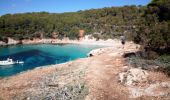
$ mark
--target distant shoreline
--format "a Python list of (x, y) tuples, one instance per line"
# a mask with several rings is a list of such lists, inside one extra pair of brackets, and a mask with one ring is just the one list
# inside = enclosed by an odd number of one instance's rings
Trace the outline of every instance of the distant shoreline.
[(95, 38), (91, 39), (85, 38), (84, 39), (80, 41), (81, 40), (71, 40), (67, 38), (61, 39), (63, 40), (57, 39), (45, 39), (47, 38), (41, 39), (36, 39), (32, 40), (26, 39), (21, 41), (12, 39), (10, 38), (8, 42), (9, 43), (5, 43), (1, 41), (0, 42), (0, 47), (11, 46), (15, 45), (19, 45), (34, 44), (71, 44), (69, 43), (74, 44), (80, 44), (95, 45), (100, 45), (113, 46), (115, 41), (119, 42), (118, 41), (120, 40), (117, 39), (113, 39), (103, 40), (99, 39), (101, 40), (96, 40)]

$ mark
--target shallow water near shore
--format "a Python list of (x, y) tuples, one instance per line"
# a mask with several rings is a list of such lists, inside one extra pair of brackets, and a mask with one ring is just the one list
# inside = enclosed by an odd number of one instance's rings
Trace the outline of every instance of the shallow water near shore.
[(6, 60), (7, 58), (11, 58), (15, 61), (19, 60), (20, 61), (24, 61), (24, 64), (18, 64), (2, 66), (0, 64), (0, 77), (2, 77), (11, 76), (21, 72), (33, 69), (37, 67), (49, 65), (56, 64), (58, 64), (81, 58), (87, 57), (87, 55), (91, 50), (103, 47), (105, 46), (94, 45), (90, 45), (68, 44), (39, 44), (37, 45), (18, 45), (14, 46), (2, 47), (0, 49), (0, 60)]

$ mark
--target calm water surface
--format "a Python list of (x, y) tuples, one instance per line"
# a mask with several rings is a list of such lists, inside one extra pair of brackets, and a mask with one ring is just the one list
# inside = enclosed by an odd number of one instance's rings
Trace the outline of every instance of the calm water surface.
[(3, 66), (0, 65), (0, 77), (4, 77), (14, 75), (16, 74), (24, 71), (33, 69), (37, 67), (54, 64), (58, 64), (63, 63), (68, 61), (86, 57), (89, 52), (94, 49), (104, 47), (104, 46), (91, 45), (87, 45), (69, 44), (55, 44), (57, 45), (49, 44), (40, 44), (38, 45), (21, 45), (4, 47), (0, 47), (0, 60), (6, 60), (7, 58), (11, 58), (15, 61), (17, 60), (24, 61), (24, 64), (18, 64)]

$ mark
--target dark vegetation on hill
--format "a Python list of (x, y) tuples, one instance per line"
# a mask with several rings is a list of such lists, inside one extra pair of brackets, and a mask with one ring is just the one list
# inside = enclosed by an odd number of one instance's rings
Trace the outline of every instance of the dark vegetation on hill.
[(170, 52), (170, 17), (170, 0), (152, 0), (152, 2), (148, 4), (147, 9), (145, 9), (144, 13), (142, 16), (143, 23), (142, 21), (140, 21), (140, 25), (136, 32), (137, 33), (134, 39), (135, 42), (138, 43), (142, 44), (146, 51), (152, 56), (153, 52), (149, 52), (152, 51), (154, 51), (161, 55), (167, 53), (169, 54)]
[(170, 10), (170, 0), (151, 0), (153, 1), (146, 6), (134, 6), (115, 7), (98, 9), (94, 9), (83, 11), (74, 12), (57, 14), (55, 13), (42, 12), (38, 12), (19, 14), (7, 14), (0, 17), (0, 39), (7, 42), (6, 37), (11, 37), (19, 40), (23, 39), (44, 38), (53, 38), (52, 32), (53, 33), (57, 34), (57, 38), (61, 39), (64, 37), (68, 37), (71, 39), (76, 39), (78, 35), (77, 34), (80, 29), (85, 30), (86, 34), (90, 34), (97, 38), (106, 39), (111, 38), (115, 38), (119, 37), (122, 33), (126, 34), (127, 39), (132, 40), (142, 45), (142, 49), (147, 52), (150, 58), (154, 58), (157, 52), (159, 54), (169, 53), (170, 49)]
[[(144, 69), (149, 69), (147, 70), (153, 69), (151, 70), (161, 71), (165, 73), (169, 76), (170, 76), (170, 34), (170, 0), (152, 0), (152, 2), (148, 4), (142, 15), (139, 27), (134, 31), (135, 35), (133, 35), (134, 42), (138, 43), (142, 45), (142, 48), (140, 48), (144, 51), (142, 56), (133, 58), (134, 57), (131, 58), (136, 67), (141, 67)], [(160, 66), (158, 67), (155, 66)]]
[(75, 39), (77, 36), (78, 30), (83, 29), (86, 31), (86, 34), (90, 34), (99, 33), (99, 38), (105, 38), (105, 39), (109, 38), (113, 38), (117, 36), (125, 30), (130, 30), (133, 26), (137, 26), (142, 13), (144, 12), (143, 7), (130, 6), (126, 6), (124, 7), (117, 7), (98, 9), (94, 9), (83, 11), (74, 12), (58, 14), (45, 12), (34, 13), (16, 14), (10, 15), (12, 14), (8, 14), (1, 16), (0, 21), (0, 34), (3, 36), (8, 37), (12, 37), (16, 39), (22, 38), (27, 39), (27, 38), (40, 37), (39, 33), (43, 33), (45, 38), (46, 37), (51, 37), (52, 32), (57, 32), (59, 36), (58, 38), (68, 37), (71, 39)]

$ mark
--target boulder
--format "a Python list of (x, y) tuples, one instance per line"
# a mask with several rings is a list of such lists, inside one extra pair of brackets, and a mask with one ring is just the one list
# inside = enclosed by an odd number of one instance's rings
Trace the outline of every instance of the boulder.
[(125, 84), (128, 85), (134, 85), (138, 83), (145, 82), (146, 82), (148, 77), (148, 73), (144, 70), (136, 68), (132, 68), (130, 69), (125, 72), (123, 72), (119, 74), (119, 78), (120, 82)]

